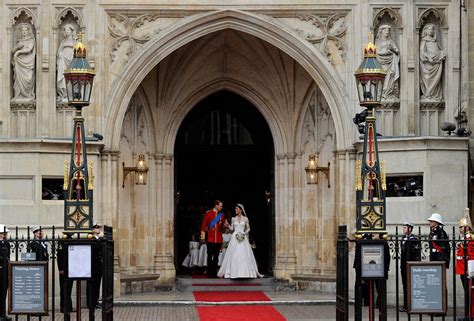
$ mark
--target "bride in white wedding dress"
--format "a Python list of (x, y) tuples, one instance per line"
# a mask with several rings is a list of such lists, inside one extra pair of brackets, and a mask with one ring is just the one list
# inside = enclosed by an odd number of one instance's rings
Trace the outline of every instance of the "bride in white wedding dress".
[(242, 204), (237, 204), (235, 211), (237, 215), (232, 218), (231, 226), (228, 226), (233, 232), (232, 236), (226, 251), (223, 262), (217, 275), (218, 277), (231, 278), (250, 278), (263, 277), (263, 275), (259, 273), (254, 255), (249, 241), (248, 234), (250, 230), (249, 221), (246, 215), (244, 207)]

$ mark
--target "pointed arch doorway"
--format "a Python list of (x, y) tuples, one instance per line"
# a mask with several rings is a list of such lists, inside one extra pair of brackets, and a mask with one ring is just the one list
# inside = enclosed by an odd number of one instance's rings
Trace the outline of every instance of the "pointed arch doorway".
[(271, 274), (274, 263), (275, 222), (273, 212), (273, 203), (268, 191), (273, 196), (274, 174), (274, 146), (271, 132), (264, 118), (252, 104), (242, 97), (229, 91), (221, 91), (207, 97), (198, 103), (185, 118), (179, 129), (175, 145), (175, 193), (176, 197), (175, 220), (175, 264), (178, 274), (190, 273), (181, 265), (188, 251), (188, 244), (192, 234), (199, 231), (202, 214), (211, 207), (214, 200), (218, 199), (224, 202), (224, 209), (234, 214), (235, 203), (244, 203), (251, 225), (250, 235), (256, 245), (254, 251), (259, 268), (264, 273)]

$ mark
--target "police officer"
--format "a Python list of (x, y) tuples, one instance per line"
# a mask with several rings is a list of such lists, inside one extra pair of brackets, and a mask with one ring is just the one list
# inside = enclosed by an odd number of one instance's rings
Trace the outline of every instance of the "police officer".
[(0, 292), (0, 321), (9, 321), (12, 319), (7, 316), (6, 306), (6, 302), (8, 286), (8, 264), (10, 260), (10, 245), (7, 239), (7, 234), (9, 231), (4, 224), (0, 224)]
[(63, 239), (58, 240), (57, 257), (57, 262), (59, 274), (60, 294), (60, 310), (62, 313), (69, 312), (73, 312), (72, 307), (72, 301), (71, 297), (72, 289), (72, 281), (69, 281), (66, 277), (66, 270), (67, 266), (66, 257), (66, 247), (64, 243), (64, 239), (70, 239), (71, 235), (67, 233), (63, 233)]
[(32, 230), (32, 231), (34, 235), (34, 240), (28, 244), (27, 249), (30, 252), (35, 253), (36, 258), (34, 259), (37, 261), (48, 261), (49, 257), (46, 245), (44, 241), (42, 241), (43, 236), (43, 232), (41, 227), (39, 226), (35, 226)]
[(92, 276), (91, 280), (87, 282), (87, 300), (89, 309), (94, 309), (99, 307), (98, 302), (100, 294), (100, 286), (103, 273), (103, 263), (102, 248), (101, 239), (102, 241), (101, 229), (102, 225), (97, 221), (93, 223), (92, 256)]
[(404, 299), (404, 306), (399, 310), (403, 312), (407, 311), (408, 302), (407, 299), (407, 261), (421, 261), (421, 244), (418, 238), (413, 235), (412, 233), (414, 226), (411, 222), (403, 222), (403, 236), (401, 242), (401, 250), (400, 269), (403, 287)]
[(430, 252), (430, 261), (442, 261), (446, 262), (446, 268), (449, 268), (450, 258), (450, 249), (449, 245), (448, 236), (446, 232), (444, 231), (443, 226), (444, 225), (442, 216), (438, 213), (433, 213), (428, 219), (430, 226), (429, 242)]

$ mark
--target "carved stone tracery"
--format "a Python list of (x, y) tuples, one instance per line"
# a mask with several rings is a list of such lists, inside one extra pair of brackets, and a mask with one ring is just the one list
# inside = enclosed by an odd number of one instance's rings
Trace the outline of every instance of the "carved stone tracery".
[(346, 55), (346, 50), (345, 37), (347, 29), (346, 18), (345, 14), (338, 13), (333, 15), (303, 14), (297, 15), (297, 22), (292, 18), (280, 18), (279, 20), (287, 24), (301, 36), (314, 45), (324, 54), (333, 65), (337, 65), (341, 63), (345, 63)]
[(109, 20), (108, 27), (110, 34), (114, 40), (110, 52), (110, 60), (112, 64), (121, 58), (122, 62), (126, 63), (133, 53), (156, 35), (162, 30), (163, 26), (159, 15), (155, 14), (146, 14), (135, 17), (129, 17), (125, 15), (113, 13), (109, 15)]

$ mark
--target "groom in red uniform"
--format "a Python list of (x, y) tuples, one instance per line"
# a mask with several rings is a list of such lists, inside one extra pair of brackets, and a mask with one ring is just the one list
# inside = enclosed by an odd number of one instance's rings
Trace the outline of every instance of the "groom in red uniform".
[(200, 239), (204, 242), (206, 230), (207, 232), (207, 248), (208, 260), (207, 264), (208, 268), (208, 277), (216, 277), (217, 275), (218, 256), (223, 241), (222, 236), (222, 231), (224, 220), (224, 216), (222, 211), (223, 207), (223, 203), (217, 199), (214, 203), (214, 208), (206, 212), (202, 221), (201, 228), (201, 234)]

